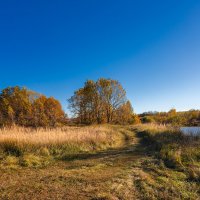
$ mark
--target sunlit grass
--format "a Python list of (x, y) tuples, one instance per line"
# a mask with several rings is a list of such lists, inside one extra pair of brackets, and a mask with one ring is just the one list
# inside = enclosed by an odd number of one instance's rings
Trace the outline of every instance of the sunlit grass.
[(13, 126), (15, 127), (9, 128), (4, 128), (0, 129), (0, 144), (2, 144), (8, 141), (14, 141), (18, 143), (22, 143), (32, 145), (46, 146), (53, 145), (61, 145), (65, 143), (73, 143), (71, 142), (78, 143), (99, 142), (104, 142), (108, 140), (113, 140), (114, 134), (113, 134), (111, 129), (104, 127), (75, 127), (53, 128), (55, 129), (41, 128), (35, 129), (19, 127)]
[(4, 128), (0, 129), (0, 155), (4, 161), (1, 163), (10, 163), (8, 162), (4, 162), (7, 158), (7, 156), (14, 156), (19, 158), (19, 164), (22, 164), (24, 166), (29, 165), (23, 163), (30, 163), (29, 161), (25, 162), (24, 159), (35, 158), (31, 160), (42, 160), (37, 158), (33, 156), (36, 156), (57, 159), (71, 159), (77, 155), (81, 153), (93, 153), (96, 151), (103, 150), (109, 148), (118, 147), (122, 145), (126, 137), (121, 128), (116, 129), (111, 126), (101, 126), (79, 127), (72, 127), (52, 128), (54, 129), (46, 128), (39, 128), (37, 129), (14, 126), (10, 128)]

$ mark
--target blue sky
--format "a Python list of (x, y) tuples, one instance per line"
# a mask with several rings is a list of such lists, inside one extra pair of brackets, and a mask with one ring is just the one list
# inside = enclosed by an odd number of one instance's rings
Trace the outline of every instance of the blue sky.
[(67, 106), (67, 100), (77, 88), (81, 87), (86, 79), (97, 79), (101, 77), (110, 78), (119, 80), (126, 89), (128, 98), (132, 101), (135, 112), (139, 113), (152, 110), (165, 111), (175, 107), (179, 110), (200, 109), (200, 0), (169, 0), (165, 1), (155, 0), (79, 0), (69, 1), (35, 0), (29, 1), (9, 0), (0, 2), (0, 88), (17, 85), (24, 86), (49, 96), (53, 96), (60, 100), (65, 110)]

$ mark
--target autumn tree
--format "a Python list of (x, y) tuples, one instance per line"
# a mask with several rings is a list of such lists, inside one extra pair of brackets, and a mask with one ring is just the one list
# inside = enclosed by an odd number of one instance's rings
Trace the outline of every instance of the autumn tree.
[(83, 123), (89, 124), (96, 123), (113, 123), (117, 121), (117, 120), (122, 122), (123, 118), (121, 115), (122, 113), (125, 119), (131, 120), (132, 115), (133, 111), (132, 107), (130, 103), (126, 98), (126, 92), (118, 81), (114, 80), (101, 78), (95, 82), (91, 80), (86, 81), (83, 88), (81, 88), (74, 92), (74, 94), (69, 100), (69, 107), (74, 115), (78, 120), (78, 122)]
[(48, 125), (51, 126), (57, 126), (57, 125), (62, 123), (65, 117), (65, 114), (59, 101), (55, 99), (52, 97), (48, 98), (47, 97), (45, 104), (44, 103), (45, 114), (48, 120)]
[(21, 125), (27, 125), (29, 122), (29, 118), (31, 114), (31, 104), (29, 100), (29, 94), (27, 89), (16, 86), (17, 87), (9, 87), (5, 89), (4, 88), (0, 94), (0, 104), (1, 112), (3, 116), (4, 123), (7, 124), (11, 124), (15, 123)]
[(98, 108), (97, 104), (98, 100), (98, 97), (96, 89), (96, 84), (92, 81), (86, 81), (84, 87), (79, 89), (80, 90), (75, 91), (73, 96), (69, 99), (69, 107), (74, 115), (78, 118), (79, 123), (92, 123), (95, 121), (96, 117), (97, 116), (95, 116), (97, 112), (96, 109)]
[(33, 112), (32, 119), (33, 126), (37, 127), (40, 126), (56, 126), (64, 122), (65, 116), (65, 114), (63, 110), (62, 109), (61, 104), (57, 100), (52, 97), (48, 98), (43, 95), (42, 95), (33, 102), (32, 108)]
[(132, 106), (130, 102), (131, 101), (127, 101), (127, 102), (121, 105), (116, 111), (115, 122), (117, 123), (126, 124), (130, 124), (134, 123), (134, 115)]
[(118, 120), (122, 123), (120, 124), (137, 124), (141, 123), (140, 119), (137, 114), (134, 113), (132, 106), (130, 101), (128, 101), (122, 105), (118, 110), (121, 112), (119, 114), (118, 112), (118, 116), (117, 118), (121, 120)]
[(44, 107), (47, 98), (44, 96), (42, 95), (34, 101), (32, 105), (32, 112), (33, 110), (32, 119), (32, 125), (35, 127), (43, 126), (47, 126), (48, 124), (48, 119), (45, 113), (45, 105)]
[(10, 125), (15, 124), (23, 126), (55, 126), (59, 123), (63, 122), (65, 115), (60, 104), (57, 100), (52, 97), (48, 98), (35, 92), (25, 89), (27, 88), (21, 88), (17, 86), (13, 87), (4, 88), (0, 94), (0, 125)]
[(98, 80), (96, 84), (98, 89), (99, 97), (100, 95), (100, 100), (102, 103), (102, 107), (105, 113), (107, 123), (109, 123), (113, 121), (113, 118), (114, 114), (120, 106), (122, 106), (126, 101), (126, 93), (122, 86), (118, 81), (114, 80), (101, 78), (101, 79)]

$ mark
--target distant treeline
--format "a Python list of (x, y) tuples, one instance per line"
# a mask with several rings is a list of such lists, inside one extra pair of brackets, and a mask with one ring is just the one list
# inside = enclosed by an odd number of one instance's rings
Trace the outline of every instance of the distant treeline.
[(48, 98), (45, 96), (21, 87), (16, 86), (14, 87), (9, 87), (2, 90), (0, 94), (0, 125), (12, 125), (14, 124), (22, 126), (31, 126), (35, 127), (44, 126), (56, 126), (65, 123), (66, 119), (65, 113), (62, 109), (61, 105), (58, 100), (57, 100), (52, 97)]
[(200, 110), (194, 110), (179, 112), (176, 111), (176, 109), (172, 109), (168, 112), (147, 112), (139, 115), (140, 118), (143, 123), (153, 123), (166, 124), (170, 124), (176, 126), (200, 126)]
[(14, 124), (22, 126), (43, 127), (52, 126), (52, 127), (66, 124), (71, 122), (79, 124), (111, 123), (122, 124), (131, 124), (140, 122), (140, 121), (137, 115), (133, 113), (133, 109), (131, 103), (127, 100), (125, 91), (119, 82), (114, 80), (101, 78), (96, 82), (90, 80), (86, 81), (84, 87), (77, 90), (74, 94), (68, 101), (69, 107), (73, 115), (71, 120), (67, 119), (67, 114), (62, 109), (62, 107), (59, 101), (52, 97), (47, 98), (46, 96), (19, 86), (5, 88), (0, 93), (0, 124), (5, 126)]
[(101, 78), (96, 81), (88, 80), (85, 82), (83, 87), (75, 91), (73, 96), (68, 101), (68, 105), (73, 117), (70, 119), (67, 118), (67, 114), (63, 111), (62, 107), (59, 101), (52, 97), (46, 97), (46, 96), (19, 86), (5, 88), (0, 93), (0, 126), (4, 126), (16, 124), (21, 126), (42, 127), (52, 127), (64, 125), (68, 123), (85, 124), (100, 124), (104, 123), (119, 124), (127, 124), (148, 123), (170, 124), (180, 126), (196, 126), (200, 125), (200, 110), (193, 110), (185, 112), (176, 112), (175, 108), (167, 112), (148, 112), (138, 115), (135, 114), (132, 107), (131, 102), (127, 99), (125, 90), (119, 82), (115, 80)]

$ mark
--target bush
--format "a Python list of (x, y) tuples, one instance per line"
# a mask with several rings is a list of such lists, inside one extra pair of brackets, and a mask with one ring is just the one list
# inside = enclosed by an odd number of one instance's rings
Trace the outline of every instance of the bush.
[(26, 167), (38, 167), (42, 166), (42, 162), (40, 157), (30, 154), (26, 155), (25, 155), (21, 158), (20, 163), (20, 165)]
[(11, 155), (19, 157), (19, 156), (23, 155), (23, 151), (19, 144), (17, 142), (13, 141), (7, 141), (2, 144), (3, 146), (2, 148), (4, 152), (8, 155)]
[(39, 152), (40, 154), (41, 155), (46, 157), (50, 156), (50, 152), (49, 152), (48, 148), (44, 147), (42, 148), (41, 148)]
[(150, 116), (146, 116), (142, 118), (142, 122), (145, 123), (154, 123), (156, 121), (153, 119), (154, 118)]
[(4, 160), (3, 159), (3, 164), (11, 166), (13, 165), (17, 165), (19, 163), (19, 159), (17, 157), (13, 156), (6, 156)]

